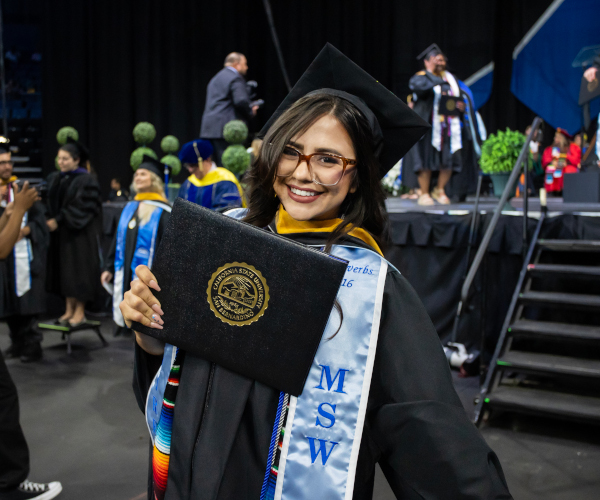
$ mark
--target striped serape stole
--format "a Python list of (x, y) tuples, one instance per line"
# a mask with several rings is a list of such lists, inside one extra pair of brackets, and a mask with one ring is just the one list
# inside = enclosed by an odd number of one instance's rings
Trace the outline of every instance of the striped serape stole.
[(180, 379), (181, 369), (186, 352), (178, 349), (176, 353), (175, 360), (170, 372), (167, 384), (165, 390), (161, 412), (156, 432), (152, 461), (153, 475), (153, 488), (155, 500), (163, 500), (166, 492), (169, 464), (171, 444), (174, 410)]
[(278, 471), (285, 429), (289, 407), (289, 394), (281, 392), (273, 430), (272, 438), (267, 463), (267, 469), (261, 492), (260, 500), (273, 500), (277, 481)]

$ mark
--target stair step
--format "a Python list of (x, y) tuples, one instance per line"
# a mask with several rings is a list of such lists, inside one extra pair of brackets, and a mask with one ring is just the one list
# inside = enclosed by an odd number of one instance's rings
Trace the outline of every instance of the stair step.
[(600, 252), (600, 240), (564, 240), (540, 239), (538, 241), (538, 245), (546, 249), (557, 251), (566, 251), (595, 252), (595, 251)]
[(600, 296), (596, 295), (576, 294), (556, 292), (528, 291), (519, 294), (519, 300), (524, 303), (553, 306), (560, 306), (570, 308), (600, 308)]
[(573, 419), (595, 421), (600, 422), (600, 398), (535, 389), (501, 386), (491, 392), (484, 400), (492, 407), (539, 414), (544, 414)]
[(544, 354), (532, 352), (518, 351), (509, 351), (496, 361), (500, 367), (533, 372), (553, 373), (567, 375), (573, 375), (600, 378), (600, 360), (578, 358), (549, 354)]
[(548, 322), (527, 320), (523, 319), (515, 322), (509, 328), (509, 332), (513, 334), (529, 334), (537, 336), (545, 336), (585, 340), (600, 340), (600, 327), (574, 324), (569, 324), (554, 322)]
[(530, 274), (534, 276), (566, 275), (571, 278), (584, 277), (600, 277), (600, 266), (590, 266), (568, 265), (546, 264), (529, 264), (527, 269)]

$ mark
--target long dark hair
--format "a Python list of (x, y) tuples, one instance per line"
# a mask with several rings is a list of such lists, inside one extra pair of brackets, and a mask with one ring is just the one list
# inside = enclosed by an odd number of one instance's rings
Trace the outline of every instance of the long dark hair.
[(244, 221), (260, 227), (267, 226), (273, 219), (281, 202), (276, 198), (273, 186), (278, 165), (284, 148), (294, 136), (301, 134), (320, 118), (325, 115), (331, 115), (339, 121), (350, 136), (356, 153), (357, 166), (352, 186), (356, 188), (354, 193), (349, 193), (339, 209), (344, 221), (332, 233), (327, 242), (326, 250), (330, 249), (335, 242), (354, 227), (360, 227), (369, 231), (380, 246), (387, 239), (388, 229), (388, 221), (384, 203), (385, 196), (379, 177), (379, 163), (374, 151), (375, 140), (366, 119), (360, 111), (348, 101), (339, 97), (324, 93), (318, 93), (301, 98), (280, 116), (270, 128), (265, 137), (259, 154), (246, 178), (249, 186), (248, 211)]

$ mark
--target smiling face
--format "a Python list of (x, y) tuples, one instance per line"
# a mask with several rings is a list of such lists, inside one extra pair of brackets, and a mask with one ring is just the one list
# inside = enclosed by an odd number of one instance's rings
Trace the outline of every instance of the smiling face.
[(7, 182), (11, 178), (13, 170), (13, 166), (11, 158), (11, 154), (12, 153), (9, 152), (0, 154), (0, 180)]
[(61, 172), (68, 172), (77, 169), (79, 166), (80, 161), (79, 158), (75, 160), (70, 153), (62, 149), (58, 150), (58, 164)]
[[(356, 191), (353, 183), (355, 168), (348, 166), (348, 170), (336, 186), (325, 186), (314, 183), (306, 161), (302, 161), (291, 175), (287, 177), (276, 177), (273, 187), (279, 199), (290, 216), (298, 221), (315, 220), (325, 220), (339, 217), (340, 206), (348, 194)], [(324, 115), (302, 133), (292, 138), (289, 144), (302, 154), (306, 155), (318, 152), (329, 152), (350, 159), (355, 159), (356, 155), (353, 143), (347, 131), (337, 119), (330, 115)]]
[(151, 172), (144, 168), (140, 168), (134, 173), (133, 181), (136, 192), (140, 193), (147, 192), (151, 191), (152, 183)]

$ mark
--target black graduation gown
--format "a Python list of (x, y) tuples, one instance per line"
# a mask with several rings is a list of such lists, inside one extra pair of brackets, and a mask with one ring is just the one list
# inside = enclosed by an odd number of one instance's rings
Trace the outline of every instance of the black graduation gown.
[[(451, 168), (456, 172), (461, 170), (461, 156), (459, 151), (453, 154), (450, 153), (449, 141), (444, 141), (441, 153), (432, 146), (432, 129), (429, 129), (415, 146), (418, 153), (418, 158), (407, 156), (406, 167), (414, 172), (423, 170), (439, 171), (442, 164), (444, 168)], [(442, 92), (449, 92), (451, 87), (444, 79), (426, 71), (420, 71), (409, 80), (409, 88), (417, 97), (413, 109), (419, 116), (431, 124), (434, 101), (434, 86), (441, 85)], [(412, 175), (408, 174), (407, 179), (407, 186), (413, 187)]]
[[(28, 212), (28, 225), (30, 229), (30, 233), (27, 238), (31, 241), (32, 255), (33, 259), (30, 264), (31, 280), (31, 289), (21, 297), (17, 297), (15, 291), (15, 281), (14, 256), (12, 252), (5, 261), (0, 261), (0, 317), (6, 317), (14, 315), (27, 316), (45, 313), (46, 301), (45, 281), (46, 269), (46, 256), (49, 243), (49, 234), (46, 223), (45, 208), (42, 203), (36, 202)], [(0, 215), (4, 212), (4, 208), (0, 206)]]
[[(380, 330), (363, 434), (357, 467), (353, 499), (358, 500), (372, 499), (375, 466), (378, 462), (398, 499), (511, 499), (498, 459), (469, 420), (454, 389), (449, 368), (437, 334), (419, 298), (404, 277), (389, 270), (385, 285)], [(267, 456), (279, 395), (278, 391), (187, 353), (183, 364), (175, 408), (166, 500), (258, 500), (267, 465)], [(134, 389), (140, 409), (144, 410), (148, 389), (161, 361), (161, 357), (148, 355), (136, 344), (134, 376)], [(285, 235), (303, 243), (324, 244), (328, 235), (313, 233), (308, 235)], [(362, 241), (347, 237), (346, 243), (365, 247)], [(153, 498), (151, 469), (149, 475), (149, 498)]]
[[(124, 263), (123, 293), (129, 290), (132, 277), (131, 263), (133, 259), (134, 254), (137, 243), (137, 239), (139, 223), (139, 220), (135, 214), (134, 217), (136, 220), (136, 226), (132, 229), (127, 227), (125, 242)], [(115, 275), (114, 264), (116, 250), (117, 232), (115, 234), (107, 255), (105, 261), (104, 271), (108, 271)], [(170, 216), (170, 212), (163, 210), (160, 218), (156, 236), (155, 248), (158, 248)], [(166, 203), (164, 207), (169, 207)]]
[(62, 177), (60, 172), (54, 172), (47, 177), (48, 189), (48, 219), (55, 218), (59, 228), (51, 234), (47, 265), (47, 291), (66, 297), (73, 297), (85, 303), (93, 299), (99, 282), (100, 266), (100, 243), (102, 206), (99, 186), (94, 177), (86, 173), (68, 173)]

